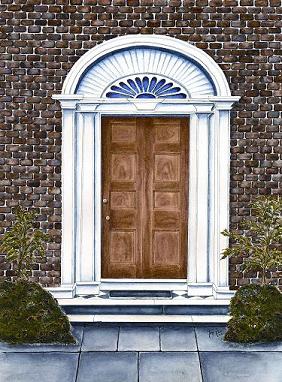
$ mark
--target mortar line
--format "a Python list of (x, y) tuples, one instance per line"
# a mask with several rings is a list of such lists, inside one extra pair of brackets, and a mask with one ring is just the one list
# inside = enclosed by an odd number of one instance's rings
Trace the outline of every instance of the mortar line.
[(198, 340), (196, 331), (196, 327), (195, 326), (193, 327), (195, 339), (196, 342), (197, 352), (199, 364), (200, 369), (201, 377), (202, 382), (204, 382), (203, 373), (200, 354), (198, 343)]
[(82, 332), (81, 341), (79, 349), (79, 353), (78, 358), (77, 367), (75, 379), (75, 382), (77, 382), (78, 375), (80, 364), (82, 349), (82, 348), (84, 337), (85, 323), (82, 328)]
[(81, 353), (81, 352), (80, 350), (78, 358), (77, 367), (75, 378), (75, 382), (77, 382), (78, 378), (78, 374), (80, 365)]
[(117, 347), (116, 351), (119, 351), (119, 346), (120, 332), (121, 328), (119, 324), (118, 328), (117, 343)]

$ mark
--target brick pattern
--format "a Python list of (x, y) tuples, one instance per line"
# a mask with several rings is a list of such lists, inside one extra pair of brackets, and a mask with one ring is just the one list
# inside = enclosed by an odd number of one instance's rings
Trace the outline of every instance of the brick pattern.
[[(38, 225), (47, 230), (54, 240), (48, 247), (46, 259), (38, 259), (33, 271), (33, 279), (45, 285), (58, 285), (60, 281), (60, 246), (61, 224), (60, 168), (61, 116), (59, 104), (51, 99), (52, 94), (60, 92), (65, 77), (78, 58), (89, 49), (99, 43), (119, 35), (140, 33), (169, 35), (194, 44), (209, 54), (224, 70), (233, 94), (243, 97), (232, 113), (231, 154), (231, 227), (235, 229), (242, 218), (250, 215), (249, 203), (256, 195), (281, 194), (281, 171), (282, 77), (281, 48), (282, 4), (280, 0), (195, 0), (69, 0), (2, 0), (0, 7), (1, 14), (0, 27), (1, 38), (0, 43), (0, 104), (1, 112), (0, 151), (0, 214), (1, 234), (11, 225), (13, 218), (11, 208), (19, 204), (28, 207), (36, 207), (40, 213)], [(230, 281), (233, 288), (257, 278), (257, 274), (249, 274), (247, 279), (243, 279), (240, 270), (241, 257), (230, 261)], [(3, 254), (0, 258), (0, 278), (9, 278), (14, 274), (5, 266)], [(272, 276), (282, 285), (281, 272), (273, 269)]]

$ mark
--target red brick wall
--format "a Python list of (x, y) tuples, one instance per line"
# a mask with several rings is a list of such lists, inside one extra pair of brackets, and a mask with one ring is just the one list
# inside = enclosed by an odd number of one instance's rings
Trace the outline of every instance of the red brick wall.
[[(281, 48), (282, 4), (280, 0), (200, 0), (196, 1), (136, 0), (2, 0), (0, 7), (1, 14), (0, 29), (0, 88), (1, 129), (0, 134), (0, 234), (12, 224), (11, 208), (19, 204), (28, 207), (37, 207), (40, 213), (38, 225), (47, 229), (54, 241), (48, 246), (47, 259), (39, 259), (34, 268), (33, 277), (44, 285), (58, 285), (60, 281), (60, 249), (61, 219), (60, 172), (61, 118), (60, 106), (51, 99), (52, 94), (60, 92), (65, 77), (72, 66), (81, 55), (97, 44), (119, 35), (139, 33), (168, 35), (190, 42), (208, 53), (221, 67), (225, 73), (233, 94), (243, 97), (232, 113), (231, 154), (231, 227), (235, 229), (242, 218), (249, 215), (249, 201), (257, 195), (281, 193), (281, 132), (282, 118), (281, 114), (282, 78)], [(242, 259), (232, 259), (230, 263), (230, 282), (232, 286), (245, 284), (257, 274), (249, 274), (247, 279), (243, 279), (238, 267)], [(0, 260), (0, 278), (10, 278), (12, 273), (1, 255)], [(272, 271), (272, 275), (279, 283), (279, 272)]]

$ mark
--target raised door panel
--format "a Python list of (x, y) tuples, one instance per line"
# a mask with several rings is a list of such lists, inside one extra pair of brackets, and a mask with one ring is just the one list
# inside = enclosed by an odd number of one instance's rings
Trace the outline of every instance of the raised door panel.
[(180, 205), (180, 193), (178, 192), (159, 192), (155, 191), (154, 194), (154, 209), (161, 209), (166, 208), (166, 210), (170, 209), (174, 210), (175, 209), (179, 209)]
[(155, 183), (156, 182), (177, 182), (179, 181), (180, 173), (180, 155), (178, 154), (171, 154), (165, 153), (167, 154), (156, 154), (154, 160)]
[(111, 192), (110, 205), (112, 210), (117, 209), (137, 208), (136, 207), (136, 193), (134, 192), (129, 192), (124, 191), (120, 192)]
[(112, 153), (110, 154), (111, 160), (111, 179), (112, 181), (121, 182), (135, 182), (136, 180), (136, 155), (134, 154), (124, 154), (120, 153), (116, 154)]
[(136, 119), (132, 118), (123, 118), (119, 119), (111, 118), (104, 118), (102, 123), (103, 165), (103, 200), (107, 202), (103, 204), (103, 214), (102, 218), (103, 232), (103, 236), (102, 277), (109, 278), (132, 278), (139, 277), (140, 268), (140, 217), (138, 211), (140, 208), (141, 194), (140, 187), (140, 178), (137, 170), (140, 163), (140, 159), (137, 136)]
[(135, 251), (136, 231), (124, 231), (112, 230), (110, 233), (110, 255), (111, 263), (116, 263), (119, 267), (120, 262), (129, 264), (134, 265), (135, 263)]
[(167, 266), (177, 266), (179, 262), (179, 242), (180, 244), (179, 232), (158, 231), (154, 231), (153, 238), (153, 265), (162, 267)]
[(152, 119), (151, 135), (147, 149), (147, 160), (151, 165), (151, 172), (153, 173), (148, 175), (149, 181), (148, 180), (147, 196), (149, 207), (147, 245), (153, 254), (145, 257), (146, 269), (147, 277), (158, 278), (186, 278), (187, 274), (187, 211), (188, 207), (187, 203), (188, 183), (188, 156), (187, 152), (188, 144), (188, 121), (180, 118), (173, 119), (159, 118)]

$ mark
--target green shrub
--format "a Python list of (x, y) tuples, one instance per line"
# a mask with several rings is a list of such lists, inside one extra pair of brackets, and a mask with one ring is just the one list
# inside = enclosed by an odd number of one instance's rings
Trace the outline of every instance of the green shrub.
[(276, 287), (267, 285), (266, 274), (273, 267), (279, 267), (282, 263), (282, 253), (281, 249), (282, 231), (281, 219), (282, 207), (282, 198), (270, 196), (257, 198), (251, 205), (251, 220), (245, 220), (240, 226), (246, 231), (242, 234), (240, 232), (223, 230), (222, 234), (230, 238), (233, 242), (231, 247), (227, 248), (223, 251), (223, 257), (245, 255), (243, 266), (243, 271), (248, 270), (260, 272), (262, 285), (250, 285), (244, 286), (239, 289), (231, 300), (230, 308), (231, 318), (227, 326), (227, 331), (224, 340), (240, 342), (275, 341), (282, 340), (282, 295)]
[(76, 343), (70, 331), (70, 325), (67, 317), (62, 311), (55, 300), (50, 293), (43, 289), (40, 285), (23, 280), (14, 283), (7, 281), (0, 284), (0, 340), (14, 344), (25, 343), (63, 343), (67, 344)]
[(60, 308), (56, 300), (45, 290), (38, 284), (30, 282), (27, 279), (36, 255), (45, 256), (45, 242), (49, 239), (48, 235), (38, 229), (34, 228), (36, 213), (32, 210), (27, 211), (20, 207), (15, 210), (16, 220), (11, 229), (4, 234), (1, 243), (0, 250), (6, 254), (6, 261), (12, 264), (17, 276), (17, 281), (13, 283), (7, 281), (0, 283), (0, 340), (15, 344), (24, 343), (62, 343), (66, 344), (75, 343), (75, 340), (70, 331), (70, 324), (67, 317)]
[(230, 304), (231, 320), (229, 321), (227, 331), (225, 335), (225, 340), (243, 343), (265, 341), (277, 341), (282, 340), (282, 295), (276, 287), (268, 285), (261, 286), (252, 284), (240, 288), (232, 299)]

